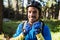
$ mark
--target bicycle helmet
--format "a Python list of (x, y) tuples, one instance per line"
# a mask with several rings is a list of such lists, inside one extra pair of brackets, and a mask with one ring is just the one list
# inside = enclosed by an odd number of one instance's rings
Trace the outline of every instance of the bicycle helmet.
[(30, 1), (27, 6), (27, 11), (29, 7), (34, 7), (38, 9), (39, 13), (39, 17), (40, 19), (41, 11), (41, 6), (40, 2), (36, 1)]
[(35, 7), (39, 9), (41, 9), (41, 4), (37, 1), (32, 1), (28, 3), (27, 8), (30, 7)]

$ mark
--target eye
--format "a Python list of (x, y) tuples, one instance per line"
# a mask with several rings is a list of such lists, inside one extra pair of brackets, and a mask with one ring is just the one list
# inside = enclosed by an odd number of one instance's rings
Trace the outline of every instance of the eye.
[(36, 14), (37, 12), (38, 11), (33, 11), (33, 14)]
[(28, 13), (31, 13), (31, 11), (28, 11)]
[(38, 12), (37, 11), (33, 11), (34, 14)]

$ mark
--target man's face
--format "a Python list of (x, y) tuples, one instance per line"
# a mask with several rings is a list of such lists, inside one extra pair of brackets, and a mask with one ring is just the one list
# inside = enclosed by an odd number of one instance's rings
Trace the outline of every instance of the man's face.
[(28, 7), (28, 18), (29, 22), (33, 23), (34, 22), (39, 18), (39, 12), (37, 8), (33, 7)]

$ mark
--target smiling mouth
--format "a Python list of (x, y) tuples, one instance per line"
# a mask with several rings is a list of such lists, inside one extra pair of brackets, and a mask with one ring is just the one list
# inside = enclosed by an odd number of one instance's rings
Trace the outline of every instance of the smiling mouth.
[(30, 17), (34, 19), (37, 17), (35, 16)]
[(31, 17), (32, 20), (37, 19), (32, 17)]

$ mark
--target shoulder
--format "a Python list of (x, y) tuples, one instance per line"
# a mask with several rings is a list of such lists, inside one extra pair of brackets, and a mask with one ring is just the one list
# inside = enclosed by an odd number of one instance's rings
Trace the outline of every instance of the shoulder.
[(17, 31), (21, 31), (23, 27), (23, 23), (19, 23), (18, 28), (17, 26)]
[(22, 31), (22, 27), (23, 23), (20, 23), (17, 28), (16, 32), (13, 36), (13, 37), (17, 37)]
[(44, 35), (45, 40), (51, 40), (51, 33), (49, 27), (50, 26), (45, 25), (44, 28), (43, 33), (43, 37)]
[(49, 26), (45, 25), (44, 24), (43, 34), (46, 35), (50, 35), (50, 30)]
[(20, 27), (20, 29), (24, 27), (22, 26), (26, 26), (24, 25), (28, 22), (26, 21), (22, 21), (18, 26), (19, 29)]
[(49, 26), (48, 25), (44, 25), (44, 30), (49, 30)]
[(50, 34), (50, 29), (48, 25), (43, 22), (42, 21), (43, 24), (42, 29), (42, 31), (43, 29), (42, 34), (48, 34), (46, 33)]
[(45, 21), (39, 20), (42, 24), (42, 25), (45, 29), (48, 28), (48, 24), (47, 26), (44, 22)]
[(49, 26), (47, 25), (42, 21), (40, 21), (41, 25), (43, 30), (49, 29)]

